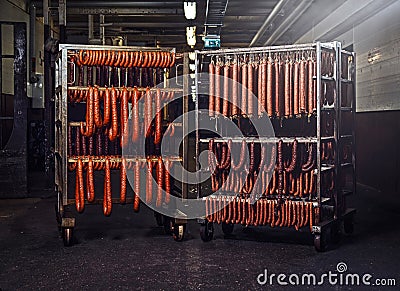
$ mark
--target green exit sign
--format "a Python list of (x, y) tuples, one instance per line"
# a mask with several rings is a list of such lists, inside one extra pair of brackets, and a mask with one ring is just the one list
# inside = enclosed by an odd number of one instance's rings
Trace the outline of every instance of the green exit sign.
[(206, 36), (204, 39), (204, 48), (210, 48), (214, 49), (216, 48), (220, 48), (220, 37), (218, 36)]

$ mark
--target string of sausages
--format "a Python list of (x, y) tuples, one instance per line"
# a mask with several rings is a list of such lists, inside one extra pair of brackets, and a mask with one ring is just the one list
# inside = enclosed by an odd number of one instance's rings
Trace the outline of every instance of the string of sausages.
[(127, 68), (135, 67), (146, 68), (150, 67), (153, 68), (168, 68), (174, 66), (176, 58), (175, 52), (159, 51), (129, 51), (107, 50), (81, 50), (72, 56), (71, 61), (79, 66), (105, 66)]
[(209, 196), (204, 199), (206, 212), (206, 218), (208, 222), (240, 224), (248, 226), (264, 226), (268, 225), (272, 227), (293, 227), (297, 230), (309, 225), (311, 232), (313, 225), (319, 224), (317, 221), (319, 212), (319, 208), (314, 206), (312, 202), (286, 200), (276, 212), (278, 201), (273, 199), (261, 199), (252, 204), (250, 199), (224, 196), (214, 197)]
[[(316, 177), (314, 170), (316, 163), (316, 149), (315, 144), (299, 144), (296, 139), (290, 144), (278, 143), (278, 146), (273, 146), (269, 157), (267, 151), (266, 144), (256, 144), (253, 142), (248, 145), (243, 139), (240, 146), (240, 155), (233, 157), (231, 153), (233, 145), (231, 139), (226, 142), (215, 142), (214, 139), (210, 139), (208, 145), (208, 161), (210, 166), (211, 176), (211, 186), (213, 192), (221, 191), (237, 193), (241, 197), (246, 198), (250, 197), (250, 194), (262, 197), (273, 195), (292, 197), (306, 197), (313, 198), (316, 194)], [(247, 148), (249, 151), (249, 165), (247, 169), (245, 163)], [(262, 189), (262, 185), (267, 185)], [(231, 180), (226, 179), (230, 176)], [(276, 160), (272, 158), (276, 156)]]
[[(316, 57), (313, 51), (305, 52), (298, 52), (272, 53), (268, 55), (262, 54), (254, 54), (240, 55), (223, 60), (224, 56), (212, 57), (208, 67), (209, 77), (209, 117), (221, 115), (228, 117), (248, 116), (261, 117), (264, 113), (271, 118), (288, 118), (316, 114)], [(334, 68), (334, 56), (327, 52), (322, 52), (322, 75), (332, 76)], [(335, 95), (331, 83), (325, 83), (323, 94), (328, 98), (327, 103), (332, 104)], [(239, 91), (238, 84), (242, 85)], [(254, 99), (253, 94), (259, 98)]]
[[(170, 174), (172, 162), (168, 160), (164, 162), (159, 156), (156, 164), (149, 158), (146, 163), (139, 160), (133, 161), (127, 161), (126, 158), (119, 156), (78, 156), (76, 162), (70, 162), (68, 165), (68, 171), (75, 171), (76, 178), (75, 181), (75, 204), (78, 212), (84, 212), (85, 200), (90, 203), (95, 202), (94, 171), (104, 171), (103, 214), (108, 217), (111, 214), (112, 206), (111, 170), (119, 170), (120, 178), (120, 195), (119, 202), (123, 204), (126, 203), (127, 183), (127, 171), (132, 171), (133, 175), (133, 188), (134, 192), (133, 203), (135, 212), (139, 212), (140, 202), (140, 170), (147, 165), (146, 186), (146, 203), (152, 203), (152, 190), (153, 168), (155, 164), (158, 188), (157, 192), (156, 207), (160, 207), (163, 199), (162, 190), (163, 188), (165, 191), (164, 204), (170, 203), (171, 184), (171, 179)], [(85, 194), (84, 171), (86, 171), (86, 198)], [(105, 161), (95, 161), (100, 158)], [(116, 161), (117, 157), (120, 161)]]
[[(136, 88), (128, 88), (124, 87), (119, 89), (112, 87), (101, 90), (97, 87), (88, 86), (87, 90), (68, 90), (68, 97), (71, 102), (77, 102), (86, 101), (86, 107), (85, 122), (80, 122), (80, 134), (86, 137), (91, 137), (101, 129), (104, 130), (105, 134), (111, 142), (115, 141), (119, 136), (121, 147), (128, 145), (129, 140), (135, 143), (138, 139), (141, 129), (146, 128), (150, 128), (146, 133), (146, 137), (154, 136), (154, 144), (160, 144), (162, 135), (162, 102), (167, 102), (174, 99), (174, 91), (162, 92), (160, 88), (152, 92), (148, 87), (144, 94)], [(144, 98), (144, 127), (140, 127), (139, 107), (139, 103), (140, 98)], [(169, 135), (172, 136), (175, 132), (173, 123), (169, 127)], [(155, 118), (153, 123), (153, 99), (155, 103)], [(129, 123), (129, 112), (132, 116), (132, 120)], [(133, 104), (129, 108), (129, 102)]]

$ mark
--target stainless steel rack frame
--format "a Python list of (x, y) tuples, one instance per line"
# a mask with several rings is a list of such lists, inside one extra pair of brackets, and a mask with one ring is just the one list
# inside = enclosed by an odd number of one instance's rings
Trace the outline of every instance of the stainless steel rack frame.
[[(315, 248), (319, 251), (325, 250), (329, 241), (338, 239), (343, 225), (346, 233), (353, 233), (353, 219), (356, 209), (347, 207), (346, 196), (356, 192), (356, 167), (354, 117), (356, 108), (355, 93), (355, 53), (343, 50), (340, 42), (319, 42), (308, 44), (276, 46), (252, 48), (226, 49), (207, 51), (196, 51), (196, 76), (203, 72), (207, 72), (208, 58), (232, 59), (239, 56), (249, 56), (253, 54), (268, 56), (274, 53), (280, 53), (310, 51), (316, 55), (316, 73), (313, 77), (316, 82), (316, 92), (317, 104), (316, 111), (311, 115), (316, 121), (315, 132), (310, 136), (289, 135), (281, 137), (246, 137), (246, 142), (277, 143), (280, 139), (284, 142), (291, 142), (296, 138), (298, 142), (316, 143), (317, 152), (317, 161), (315, 170), (317, 177), (316, 199), (311, 201), (319, 210), (316, 214), (317, 223), (313, 224), (311, 232), (314, 236)], [(333, 171), (335, 179), (335, 186), (333, 198), (324, 197), (321, 187), (321, 180), (322, 172)], [(324, 164), (321, 160), (321, 143), (333, 140), (334, 144), (335, 157), (332, 164)], [(334, 103), (330, 105), (323, 105), (321, 90), (324, 81), (334, 83), (335, 93)], [(333, 114), (334, 124), (333, 136), (325, 136), (321, 133), (322, 119), (322, 112), (329, 112)], [(334, 55), (334, 68), (332, 76), (322, 75), (321, 69), (322, 63), (322, 52), (328, 52)], [(211, 240), (213, 233), (213, 225), (205, 217), (198, 221), (201, 225), (201, 236), (204, 241)], [(204, 118), (211, 122), (218, 123), (218, 119), (227, 117), (213, 117), (203, 114), (198, 97), (196, 101), (196, 118), (197, 130), (199, 126), (199, 119)], [(196, 158), (200, 155), (201, 145), (208, 142), (211, 138), (201, 136), (200, 131), (196, 130)], [(351, 100), (346, 104), (342, 104), (342, 86), (346, 86), (351, 84), (350, 91)], [(215, 142), (226, 142), (229, 138), (233, 142), (241, 142), (243, 138), (232, 137), (215, 138)], [(344, 146), (351, 147), (351, 158), (345, 161), (342, 152)], [(198, 198), (205, 198), (202, 184), (197, 186), (197, 192)], [(227, 234), (232, 233), (233, 227), (223, 223), (223, 231)], [(207, 86), (203, 81), (196, 79), (197, 92), (199, 92), (199, 86)], [(346, 119), (347, 124), (343, 121), (346, 114), (351, 117)], [(351, 130), (343, 130), (348, 126)], [(273, 196), (266, 199), (275, 199)], [(244, 117), (232, 117), (240, 119)]]
[[(56, 216), (63, 239), (66, 246), (72, 245), (73, 241), (73, 230), (75, 226), (75, 219), (71, 208), (76, 202), (68, 196), (68, 162), (74, 162), (75, 156), (68, 156), (68, 126), (78, 126), (79, 122), (70, 122), (68, 119), (69, 114), (68, 109), (68, 99), (67, 94), (69, 89), (85, 90), (85, 87), (81, 87), (68, 83), (68, 66), (70, 54), (75, 53), (80, 50), (135, 51), (159, 51), (175, 53), (175, 48), (160, 48), (144, 47), (122, 46), (80, 45), (72, 44), (59, 44), (59, 52), (56, 58), (55, 83), (55, 156), (55, 184), (57, 195)], [(155, 211), (154, 213), (158, 224), (164, 228), (168, 234), (173, 234), (175, 240), (180, 241), (184, 238), (186, 219), (175, 219), (162, 215)], [(165, 91), (172, 91), (186, 92), (188, 84), (185, 75), (183, 79), (182, 87), (170, 88), (168, 77), (164, 75)], [(183, 137), (183, 147), (182, 156), (178, 157), (171, 157), (170, 160), (177, 161), (187, 164), (187, 155), (185, 149), (187, 149), (187, 138)], [(176, 60), (183, 63), (183, 68), (188, 68), (188, 54), (181, 54)], [(179, 185), (180, 195), (182, 199), (186, 199), (187, 195), (187, 185)], [(188, 111), (188, 101), (187, 94), (183, 93), (183, 113)], [(188, 122), (184, 118), (182, 123), (176, 125), (184, 132)], [(91, 203), (85, 205), (97, 204), (101, 204), (104, 199), (96, 199)], [(118, 199), (112, 198), (112, 203), (119, 203)], [(132, 198), (127, 198), (126, 203), (132, 203)], [(132, 160), (143, 160), (145, 159), (136, 158)], [(176, 70), (176, 65), (170, 69)], [(143, 88), (137, 88), (143, 91)], [(98, 161), (102, 160), (98, 157)]]

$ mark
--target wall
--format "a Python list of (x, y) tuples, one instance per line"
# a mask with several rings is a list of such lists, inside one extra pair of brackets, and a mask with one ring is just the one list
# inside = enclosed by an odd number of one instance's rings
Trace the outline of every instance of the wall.
[(360, 183), (371, 186), (385, 192), (400, 192), (400, 153), (399, 148), (400, 118), (400, 111), (388, 111), (384, 112), (365, 112), (356, 114), (356, 140), (357, 148), (356, 152), (357, 156), (357, 179)]

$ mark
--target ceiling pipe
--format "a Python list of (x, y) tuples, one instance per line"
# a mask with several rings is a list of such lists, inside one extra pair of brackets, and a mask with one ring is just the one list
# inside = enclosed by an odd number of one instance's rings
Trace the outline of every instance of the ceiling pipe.
[(248, 47), (252, 47), (259, 39), (264, 33), (269, 25), (272, 23), (285, 4), (286, 4), (288, 0), (278, 0), (280, 1), (276, 4), (271, 12), (265, 20), (264, 22), (251, 41), (251, 42)]
[(281, 24), (271, 35), (263, 45), (266, 46), (274, 44), (276, 40), (277, 40), (295, 23), (309, 7), (312, 4), (313, 0), (303, 0), (293, 11)]

